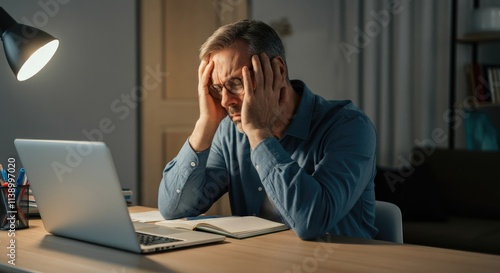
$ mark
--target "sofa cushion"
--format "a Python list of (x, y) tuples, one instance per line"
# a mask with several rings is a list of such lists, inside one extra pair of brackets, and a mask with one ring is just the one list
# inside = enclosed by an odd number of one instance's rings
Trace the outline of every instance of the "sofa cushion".
[(448, 221), (434, 222), (404, 222), (403, 227), (404, 239), (405, 243), (447, 248), (470, 251), (480, 252), (494, 254), (500, 254), (500, 220), (470, 218), (466, 217), (455, 217), (451, 216)]
[(500, 219), (500, 200), (499, 196), (500, 190), (500, 152), (492, 152), (461, 150), (437, 149), (425, 159), (425, 163), (428, 167), (435, 183), (443, 192), (443, 200), (446, 204), (447, 210), (451, 215), (481, 218)]
[(377, 200), (386, 201), (395, 204), (401, 209), (403, 221), (446, 221), (448, 216), (444, 205), (441, 199), (443, 195), (439, 187), (436, 186), (431, 176), (430, 169), (426, 166), (417, 166), (410, 175), (404, 175), (407, 173), (401, 172), (395, 168), (389, 168), (378, 166), (375, 181), (375, 192)]

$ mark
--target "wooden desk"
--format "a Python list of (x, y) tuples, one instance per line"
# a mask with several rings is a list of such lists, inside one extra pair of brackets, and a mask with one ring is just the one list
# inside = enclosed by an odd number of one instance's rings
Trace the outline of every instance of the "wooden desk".
[[(31, 219), (29, 229), (16, 231), (16, 267), (6, 268), (8, 259), (8, 232), (0, 231), (0, 272), (25, 269), (40, 272), (101, 272), (114, 273), (137, 272), (312, 272), (457, 272), (500, 272), (500, 256), (491, 255), (411, 245), (401, 245), (384, 242), (338, 237), (331, 237), (316, 241), (303, 241), (296, 237), (292, 230), (240, 240), (227, 238), (225, 242), (176, 250), (162, 253), (145, 255), (135, 254), (50, 235), (45, 230), (41, 221)], [(132, 207), (131, 212), (147, 211), (151, 209), (141, 207)]]

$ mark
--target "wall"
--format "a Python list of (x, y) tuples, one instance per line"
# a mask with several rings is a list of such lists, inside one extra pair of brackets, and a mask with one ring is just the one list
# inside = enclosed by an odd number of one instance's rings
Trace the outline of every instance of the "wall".
[(285, 36), (281, 36), (285, 47), (290, 79), (300, 79), (304, 81), (312, 91), (328, 99), (339, 99), (332, 91), (334, 82), (333, 78), (336, 60), (332, 51), (337, 48), (331, 36), (331, 8), (332, 4), (331, 0), (317, 0), (313, 2), (301, 0), (276, 0), (270, 1), (254, 0), (249, 2), (251, 3), (251, 18), (271, 24), (282, 21), (280, 20), (286, 19), (290, 26), (293, 35)]
[[(19, 22), (37, 27), (60, 39), (60, 46), (54, 57), (45, 68), (32, 78), (24, 82), (18, 82), (11, 71), (3, 53), (0, 54), (0, 99), (1, 103), (0, 126), (0, 163), (5, 164), (10, 156), (17, 157), (13, 143), (14, 138), (68, 139), (73, 140), (102, 140), (109, 145), (123, 186), (136, 190), (138, 173), (137, 114), (136, 103), (126, 104), (120, 100), (137, 87), (136, 24), (136, 4), (134, 0), (81, 1), (71, 0), (44, 0), (34, 1), (26, 0), (6, 1), (2, 0), (0, 4), (13, 18)], [(103, 122), (111, 122), (104, 130), (100, 127)], [(111, 106), (113, 102), (123, 110), (118, 111)]]

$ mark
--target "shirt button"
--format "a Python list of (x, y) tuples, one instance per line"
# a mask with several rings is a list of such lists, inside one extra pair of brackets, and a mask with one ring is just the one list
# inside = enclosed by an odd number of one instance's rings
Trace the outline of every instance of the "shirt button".
[(258, 171), (259, 168), (259, 165), (257, 164), (256, 163), (255, 167)]
[(264, 189), (262, 187), (258, 187), (258, 191), (262, 191)]
[(191, 163), (190, 161), (190, 166), (193, 167), (197, 166), (196, 165), (196, 162), (192, 161)]
[(179, 189), (177, 189), (176, 192), (179, 193), (182, 191)]

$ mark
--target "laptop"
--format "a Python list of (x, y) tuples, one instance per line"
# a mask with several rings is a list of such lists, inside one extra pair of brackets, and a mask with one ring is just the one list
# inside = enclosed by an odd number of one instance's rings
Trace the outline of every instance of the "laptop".
[[(149, 223), (133, 223), (130, 217), (115, 167), (109, 149), (104, 142), (15, 139), (14, 143), (22, 164), (26, 171), (33, 194), (35, 196), (40, 215), (46, 230), (55, 235), (79, 240), (138, 253), (149, 253), (202, 244), (218, 242), (225, 240), (225, 236), (208, 233), (164, 227)], [(147, 242), (140, 243), (143, 238)]]

